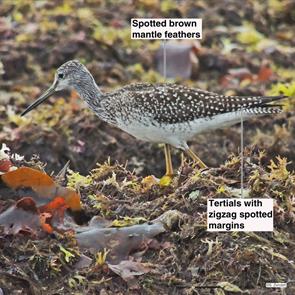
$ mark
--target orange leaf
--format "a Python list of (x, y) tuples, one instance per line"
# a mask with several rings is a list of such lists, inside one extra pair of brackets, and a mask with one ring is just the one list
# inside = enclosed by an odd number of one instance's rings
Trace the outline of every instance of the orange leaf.
[(65, 188), (55, 183), (51, 177), (41, 171), (26, 167), (20, 167), (19, 169), (9, 172), (8, 172), (1, 176), (4, 183), (11, 188), (15, 189), (23, 187), (27, 187), (31, 188), (37, 193), (40, 198), (47, 199), (53, 199), (58, 196), (63, 197), (66, 203), (73, 211), (77, 211), (81, 210), (80, 197), (73, 189)]
[(64, 198), (60, 197), (56, 197), (56, 198), (47, 204), (43, 206), (39, 207), (40, 212), (50, 212), (50, 213), (61, 208), (66, 208), (67, 206), (65, 202)]
[[(49, 217), (51, 217), (51, 224), (53, 224), (57, 221), (58, 223), (62, 223), (63, 222), (65, 210), (69, 207), (68, 206), (66, 203), (64, 198), (60, 197), (56, 197), (56, 198), (47, 204), (40, 207), (39, 206), (39, 211), (41, 212), (40, 218), (42, 217), (41, 215), (44, 214), (49, 214)], [(42, 225), (42, 220), (41, 223)]]
[(18, 169), (7, 173), (2, 176), (2, 180), (10, 187), (16, 189), (16, 188), (25, 187), (31, 187), (34, 191), (38, 192), (38, 189), (39, 191), (41, 187), (49, 187), (55, 185), (55, 184), (51, 177), (50, 177), (46, 174), (38, 170), (26, 167), (21, 167)]
[(67, 188), (60, 186), (59, 185), (56, 191), (56, 196), (60, 196), (63, 197), (66, 203), (72, 211), (79, 211), (82, 209), (81, 205), (80, 198), (79, 194), (74, 190), (70, 188)]
[(48, 233), (50, 234), (53, 233), (53, 229), (51, 225), (47, 223), (46, 224), (47, 219), (51, 217), (51, 214), (49, 213), (41, 213), (40, 216), (40, 224), (43, 230)]
[(69, 188), (67, 188), (63, 196), (65, 200), (67, 205), (74, 211), (80, 211), (82, 209), (80, 200), (80, 196), (73, 190)]

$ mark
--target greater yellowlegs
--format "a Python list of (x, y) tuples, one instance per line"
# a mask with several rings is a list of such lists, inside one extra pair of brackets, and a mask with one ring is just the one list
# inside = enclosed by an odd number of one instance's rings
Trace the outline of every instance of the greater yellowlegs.
[(166, 175), (173, 175), (173, 171), (170, 150), (170, 146), (183, 150), (202, 168), (207, 167), (188, 146), (187, 141), (197, 134), (203, 132), (232, 125), (240, 121), (242, 112), (243, 120), (259, 115), (279, 113), (281, 109), (280, 104), (269, 104), (286, 96), (226, 96), (198, 89), (190, 88), (176, 84), (150, 84), (142, 83), (129, 85), (109, 93), (102, 93), (91, 74), (83, 64), (76, 60), (72, 60), (65, 63), (57, 69), (53, 85), (21, 114), (24, 115), (39, 105), (55, 92), (64, 89), (74, 89), (95, 113), (102, 120), (121, 129), (139, 139), (150, 142), (163, 143), (164, 147), (166, 164)]

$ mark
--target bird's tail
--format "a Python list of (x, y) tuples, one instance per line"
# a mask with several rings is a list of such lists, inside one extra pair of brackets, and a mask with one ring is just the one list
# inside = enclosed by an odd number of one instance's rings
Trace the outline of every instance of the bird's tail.
[(282, 112), (282, 105), (274, 105), (276, 106), (270, 105), (266, 105), (268, 106), (260, 107), (256, 107), (244, 110), (244, 112), (245, 112), (252, 115), (252, 114), (255, 115), (272, 114), (277, 114)]
[[(287, 98), (287, 96), (283, 95), (279, 95), (277, 96), (258, 96), (248, 97), (247, 100), (248, 103), (246, 107), (241, 107), (245, 110), (243, 111), (248, 114), (251, 115), (275, 114), (283, 112), (282, 111), (283, 104), (279, 102), (281, 100), (285, 98)], [(242, 99), (242, 106), (243, 104), (243, 97)]]
[(281, 113), (282, 111), (283, 104), (279, 102), (281, 100), (288, 97), (288, 96), (283, 95), (280, 95), (276, 96), (262, 96), (250, 97), (248, 106), (244, 109), (245, 112), (252, 115), (274, 114)]
[(261, 104), (258, 106), (262, 107), (271, 108), (277, 107), (281, 108), (283, 105), (284, 104), (278, 103), (273, 104), (273, 102), (275, 102), (283, 99), (289, 97), (284, 95), (279, 95), (277, 96), (265, 96), (261, 97)]

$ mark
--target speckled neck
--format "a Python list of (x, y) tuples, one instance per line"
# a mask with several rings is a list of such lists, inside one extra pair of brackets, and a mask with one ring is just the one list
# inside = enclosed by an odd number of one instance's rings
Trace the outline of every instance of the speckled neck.
[(81, 79), (75, 83), (75, 89), (83, 100), (85, 100), (87, 103), (91, 108), (94, 106), (98, 107), (100, 105), (100, 101), (103, 94), (99, 88), (91, 74), (89, 72), (89, 74), (85, 76)]
[(75, 83), (75, 89), (78, 93), (81, 98), (86, 102), (91, 110), (102, 120), (114, 125), (115, 124), (114, 115), (106, 107), (107, 94), (102, 92), (99, 88), (91, 74), (87, 75), (84, 75), (82, 79), (81, 79)]

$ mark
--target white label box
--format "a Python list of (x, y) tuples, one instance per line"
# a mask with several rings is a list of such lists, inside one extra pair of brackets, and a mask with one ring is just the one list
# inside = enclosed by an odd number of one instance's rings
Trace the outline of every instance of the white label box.
[(162, 40), (171, 39), (202, 39), (202, 19), (192, 18), (132, 18), (131, 21), (131, 39), (164, 39)]
[(217, 199), (207, 199), (207, 230), (215, 232), (218, 231), (273, 231), (273, 199), (267, 198), (259, 198), (253, 199), (253, 198)]
[(282, 288), (287, 288), (287, 283), (275, 283), (269, 282), (265, 284), (265, 287), (268, 288), (279, 288), (284, 289)]

